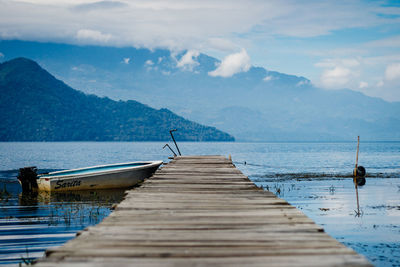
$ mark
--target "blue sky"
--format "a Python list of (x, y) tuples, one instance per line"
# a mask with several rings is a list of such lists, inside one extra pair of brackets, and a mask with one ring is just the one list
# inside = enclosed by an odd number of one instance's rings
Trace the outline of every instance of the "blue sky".
[(261, 66), (267, 69), (307, 77), (314, 85), (330, 90), (348, 88), (391, 101), (400, 101), (400, 1), (373, 1), (351, 0), (333, 1), (307, 0), (248, 0), (244, 1), (234, 0), (188, 0), (184, 1), (170, 0), (125, 0), (107, 1), (85, 0), (0, 0), (0, 39), (11, 39), (78, 44), (145, 47), (150, 49), (165, 48), (178, 52), (186, 49), (190, 52), (184, 60), (188, 65), (195, 64), (198, 53), (205, 53), (223, 60), (220, 66), (209, 75), (227, 77), (241, 71), (247, 71), (250, 65)]

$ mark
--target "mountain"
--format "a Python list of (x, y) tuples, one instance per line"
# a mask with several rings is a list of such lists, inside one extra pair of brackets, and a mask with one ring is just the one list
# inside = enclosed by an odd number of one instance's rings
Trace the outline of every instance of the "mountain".
[(123, 48), (15, 41), (0, 41), (0, 52), (4, 55), (3, 60), (21, 56), (31, 57), (59, 78), (83, 92), (108, 97), (115, 100), (126, 100), (133, 99), (157, 108), (165, 107), (179, 115), (202, 124), (210, 125), (234, 135), (239, 141), (331, 141), (354, 140), (358, 134), (365, 140), (400, 140), (400, 102), (391, 103), (378, 98), (369, 97), (361, 93), (345, 89), (341, 90), (324, 90), (313, 86), (308, 79), (269, 70), (259, 67), (251, 67), (249, 71), (236, 74), (231, 77), (210, 77), (209, 72), (215, 70), (219, 60), (201, 53), (186, 64), (181, 64), (185, 52), (175, 53), (165, 50), (151, 50), (128, 47)]
[(101, 98), (94, 95), (88, 95), (73, 89), (54, 77), (32, 60), (24, 58), (18, 58), (0, 64), (0, 141), (158, 141), (170, 139), (169, 130), (177, 127), (178, 131), (175, 134), (176, 139), (182, 141), (234, 141), (233, 137), (212, 127), (204, 126), (184, 119), (165, 108), (157, 110), (133, 100), (125, 101), (115, 101), (105, 97)]

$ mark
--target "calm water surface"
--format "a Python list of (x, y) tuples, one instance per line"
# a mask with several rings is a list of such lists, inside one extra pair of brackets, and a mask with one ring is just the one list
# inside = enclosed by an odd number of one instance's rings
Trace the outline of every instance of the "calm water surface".
[[(231, 155), (235, 164), (259, 186), (271, 191), (300, 209), (317, 223), (323, 226), (327, 232), (341, 242), (363, 254), (377, 266), (400, 266), (400, 142), (361, 142), (359, 163), (367, 169), (367, 184), (359, 189), (361, 212), (361, 216), (356, 216), (356, 202), (354, 186), (350, 177), (355, 159), (356, 143), (180, 143), (180, 149), (183, 154), (210, 154)], [(95, 191), (76, 193), (23, 195), (16, 179), (18, 168), (26, 166), (37, 166), (40, 172), (77, 168), (94, 165), (147, 160), (168, 160), (170, 153), (162, 148), (165, 143), (151, 142), (132, 143), (114, 142), (84, 142), (30, 143), (0, 143), (0, 264), (14, 265), (41, 256), (47, 248), (59, 246), (75, 236), (76, 232), (90, 225), (96, 224), (109, 214), (112, 205), (121, 201), (125, 190)]]

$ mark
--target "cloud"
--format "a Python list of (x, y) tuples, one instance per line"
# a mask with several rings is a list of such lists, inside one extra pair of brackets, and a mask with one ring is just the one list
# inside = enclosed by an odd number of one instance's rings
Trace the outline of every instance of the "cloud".
[(360, 65), (360, 61), (354, 58), (343, 58), (339, 59), (335, 58), (336, 59), (325, 59), (322, 61), (315, 64), (313, 64), (317, 67), (324, 68), (332, 68), (338, 66), (346, 67), (347, 68), (356, 67)]
[(158, 66), (156, 65), (155, 64), (152, 60), (148, 59), (150, 60), (146, 60), (145, 64), (144, 62), (144, 66), (145, 66), (147, 71), (156, 70), (158, 70)]
[(116, 1), (98, 1), (100, 2), (87, 3), (79, 4), (72, 7), (73, 12), (74, 11), (89, 12), (91, 11), (103, 9), (108, 10), (116, 8), (123, 8), (129, 6), (125, 3)]
[(366, 43), (365, 45), (369, 47), (376, 48), (395, 47), (400, 47), (400, 35), (396, 35), (398, 36), (393, 36), (391, 37), (373, 41)]
[(98, 43), (103, 44), (108, 42), (112, 37), (112, 35), (108, 34), (103, 34), (102, 32), (94, 30), (86, 29), (82, 29), (78, 31), (75, 38), (84, 43), (92, 44), (94, 43)]
[(122, 60), (123, 63), (128, 65), (130, 62), (131, 58), (123, 58), (123, 62)]
[(267, 82), (272, 80), (275, 78), (273, 76), (267, 75), (267, 76), (263, 78), (263, 81)]
[(393, 81), (391, 80), (396, 80), (400, 78), (400, 63), (395, 63), (388, 66), (387, 67), (385, 71), (385, 76), (386, 80)]
[(225, 57), (215, 70), (208, 73), (210, 76), (217, 77), (217, 76), (224, 77), (230, 77), (237, 73), (242, 72), (246, 72), (250, 69), (251, 65), (250, 62), (250, 58), (245, 49), (243, 49), (238, 53), (231, 54)]
[(361, 81), (359, 85), (359, 87), (360, 89), (367, 88), (369, 85), (367, 82)]
[(154, 62), (152, 60), (148, 60), (145, 62), (145, 66), (150, 66), (154, 65)]
[[(361, 71), (365, 64), (363, 66), (364, 59), (360, 57), (358, 58), (327, 58), (313, 65), (323, 69), (321, 74), (317, 83), (320, 86), (327, 89), (335, 89), (352, 88), (357, 90), (361, 88), (360, 82), (355, 79), (360, 76)], [(365, 81), (361, 83), (365, 84)]]
[(340, 88), (346, 85), (349, 81), (352, 74), (352, 73), (349, 69), (341, 67), (334, 67), (336, 68), (325, 70), (322, 74), (322, 75), (320, 79), (322, 84), (325, 88), (329, 88), (331, 89), (336, 88)]
[(308, 80), (303, 80), (299, 81), (296, 85), (298, 87), (309, 85), (310, 85), (310, 81)]
[[(196, 50), (215, 49), (223, 51), (232, 51), (238, 47), (244, 47), (243, 42), (256, 42), (260, 37), (273, 38), (277, 36), (302, 37), (310, 37), (326, 35), (338, 30), (398, 23), (397, 17), (389, 15), (398, 15), (400, 8), (385, 5), (380, 1), (366, 3), (359, 1), (281, 0), (261, 1), (257, 0), (235, 1), (190, 0), (186, 1), (170, 0), (92, 1), (76, 0), (72, 1), (64, 0), (0, 0), (0, 36), (16, 36), (24, 40), (73, 42), (74, 35), (81, 27), (104, 34), (93, 38), (86, 38), (86, 44), (93, 44), (93, 40), (103, 45), (105, 38), (111, 45), (153, 48), (166, 48), (178, 50)], [(115, 37), (110, 40), (109, 35)], [(85, 44), (84, 39), (79, 42)]]
[[(155, 49), (159, 48), (168, 49), (174, 52), (195, 51), (220, 58), (245, 48), (255, 64), (308, 77), (317, 81), (322, 77), (328, 80), (329, 74), (336, 68), (349, 70), (352, 74), (347, 79), (349, 87), (358, 91), (361, 80), (367, 82), (372, 88), (380, 79), (387, 83), (385, 70), (388, 65), (398, 62), (400, 38), (398, 31), (400, 27), (400, 7), (385, 1), (347, 0), (331, 1), (309, 0), (271, 0), (265, 1), (255, 0), (241, 1), (219, 0), (189, 0), (185, 1), (173, 0), (56, 0), (0, 0), (0, 39), (14, 39), (32, 41), (64, 43), (86, 45), (103, 45), (121, 47), (131, 47)], [(344, 57), (343, 62), (322, 60), (327, 57)], [(353, 79), (358, 72), (365, 75), (358, 80)], [(309, 62), (311, 58), (317, 63), (313, 69)], [(212, 74), (217, 75), (216, 69)], [(183, 65), (190, 68), (190, 64)], [(360, 60), (357, 56), (365, 58)]]
[(228, 39), (222, 38), (210, 38), (209, 37), (207, 46), (211, 49), (230, 52), (238, 49), (239, 47), (235, 43)]
[(201, 54), (197, 51), (191, 50), (188, 50), (180, 59), (177, 63), (177, 67), (178, 67), (184, 70), (193, 71), (193, 68), (199, 65), (200, 64), (196, 61), (194, 60)]

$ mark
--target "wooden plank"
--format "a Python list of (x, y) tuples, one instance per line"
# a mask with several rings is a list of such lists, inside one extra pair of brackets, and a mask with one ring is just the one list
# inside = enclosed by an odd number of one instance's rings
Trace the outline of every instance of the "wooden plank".
[[(263, 266), (279, 267), (294, 266), (314, 267), (312, 266), (366, 266), (364, 257), (357, 255), (303, 255), (269, 256), (253, 256), (250, 262), (247, 257), (232, 256), (234, 257), (217, 257), (179, 258), (170, 257), (165, 253), (164, 257), (156, 258), (148, 258), (139, 257), (135, 258), (117, 257), (73, 257), (65, 256), (62, 261), (57, 262), (57, 267), (74, 267), (89, 266), (93, 267), (120, 266), (144, 266), (148, 267), (155, 266), (176, 266), (180, 267), (191, 266)], [(55, 262), (42, 262), (39, 266), (54, 266)]]
[(137, 188), (128, 191), (125, 198), (103, 222), (79, 232), (77, 237), (59, 248), (48, 250), (46, 258), (39, 261), (38, 266), (180, 266), (196, 265), (227, 266), (323, 266), (372, 266), (366, 259), (324, 233), (323, 229), (298, 210), (273, 194), (258, 188), (227, 159), (220, 156), (181, 156), (175, 158)]

